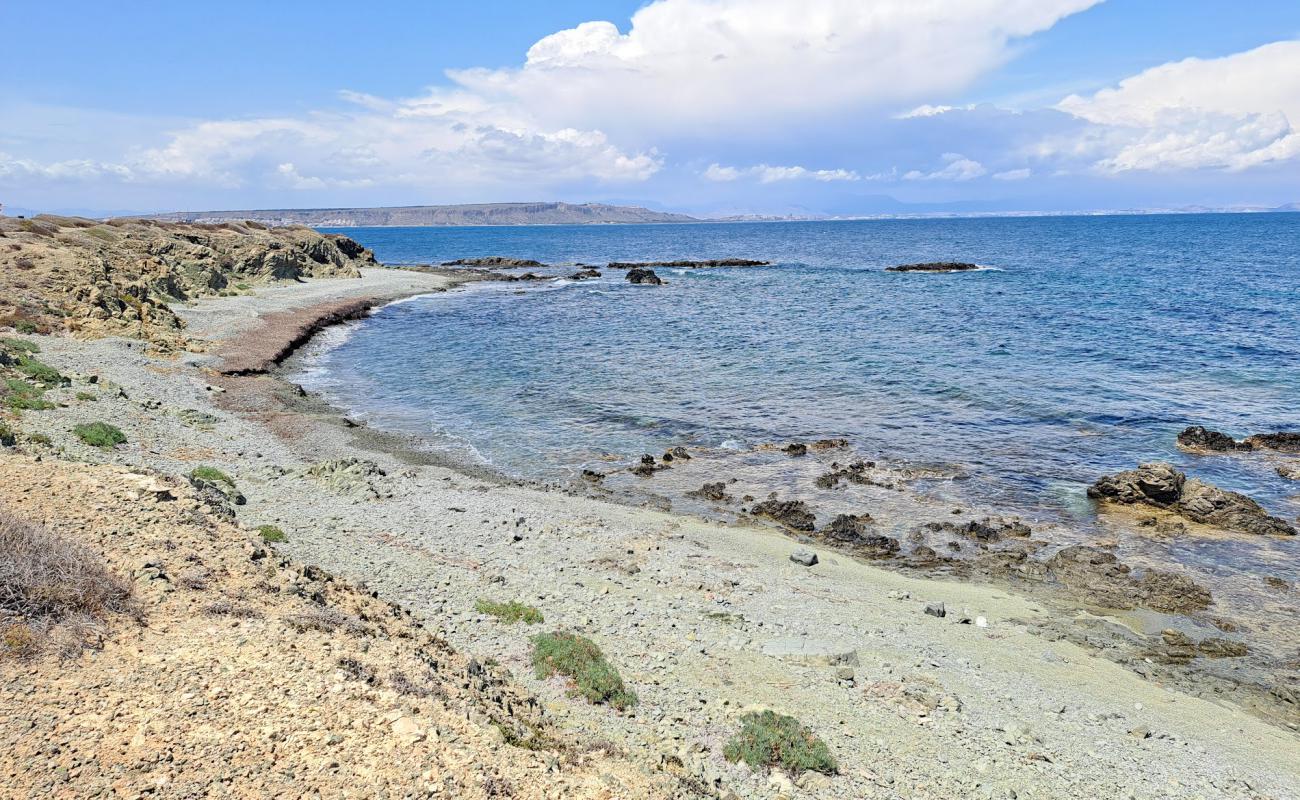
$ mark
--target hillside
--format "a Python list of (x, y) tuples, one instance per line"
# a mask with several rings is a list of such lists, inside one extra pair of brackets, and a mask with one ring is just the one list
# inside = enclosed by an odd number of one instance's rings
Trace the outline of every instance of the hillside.
[(366, 208), (281, 209), (178, 212), (154, 215), (149, 218), (168, 221), (210, 223), (251, 220), (270, 225), (303, 225), (315, 227), (420, 226), (534, 225), (587, 224), (678, 223), (700, 221), (686, 215), (652, 211), (641, 207), (553, 202), (536, 202)]
[(134, 335), (166, 348), (184, 344), (183, 324), (167, 304), (209, 295), (244, 293), (261, 284), (301, 280), (308, 277), (360, 277), (359, 267), (376, 265), (373, 253), (345, 236), (321, 234), (304, 227), (269, 228), (257, 222), (231, 222), (209, 225), (119, 219), (103, 223), (87, 219), (44, 215), (31, 219), (0, 217), (0, 322), (33, 332), (67, 331), (83, 336)]

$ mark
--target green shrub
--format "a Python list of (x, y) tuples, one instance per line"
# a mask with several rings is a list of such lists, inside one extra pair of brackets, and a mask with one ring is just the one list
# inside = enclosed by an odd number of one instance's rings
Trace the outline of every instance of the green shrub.
[(502, 603), (480, 598), (475, 605), (475, 610), (479, 613), (494, 616), (506, 623), (512, 624), (521, 621), (529, 625), (545, 622), (543, 615), (537, 608), (515, 601)]
[(28, 320), (20, 320), (15, 323), (14, 327), (19, 333), (28, 334), (33, 334), (37, 332), (38, 326), (34, 323)]
[(287, 541), (287, 535), (278, 527), (274, 525), (266, 524), (259, 526), (258, 531), (262, 540), (267, 543), (282, 543)]
[(126, 437), (121, 430), (114, 426), (103, 422), (76, 425), (73, 430), (74, 434), (85, 443), (89, 445), (107, 449), (126, 442)]
[(29, 383), (20, 379), (11, 378), (4, 380), (4, 387), (3, 396), (5, 405), (15, 410), (45, 410), (55, 408), (55, 404), (44, 399), (44, 388)]
[(80, 401), (98, 401), (98, 396), (92, 393), (83, 391), (76, 394), (76, 399)]
[(57, 370), (30, 356), (22, 356), (16, 365), (16, 369), (33, 380), (48, 386), (58, 386), (64, 383), (65, 379)]
[(826, 744), (794, 718), (768, 710), (760, 713), (748, 713), (741, 718), (742, 728), (724, 747), (723, 755), (730, 762), (743, 761), (754, 770), (777, 765), (795, 776), (809, 770), (833, 775), (838, 770)]
[(216, 483), (223, 483), (232, 488), (236, 487), (233, 479), (225, 473), (217, 468), (207, 465), (194, 468), (190, 474), (190, 477), (195, 480)]
[(49, 447), (54, 445), (50, 437), (44, 434), (38, 433), (32, 433), (34, 434), (29, 434), (27, 438), (33, 443)]
[(37, 344), (21, 339), (8, 337), (6, 338), (0, 338), (0, 344), (11, 350), (28, 353), (37, 353), (41, 351)]
[(538, 678), (544, 679), (558, 673), (572, 679), (575, 692), (595, 704), (607, 704), (618, 710), (623, 710), (636, 704), (637, 696), (626, 688), (616, 669), (610, 665), (596, 645), (586, 638), (571, 633), (557, 631), (533, 637), (532, 665)]
[(0, 421), (0, 446), (13, 446), (16, 442), (15, 432), (2, 421)]

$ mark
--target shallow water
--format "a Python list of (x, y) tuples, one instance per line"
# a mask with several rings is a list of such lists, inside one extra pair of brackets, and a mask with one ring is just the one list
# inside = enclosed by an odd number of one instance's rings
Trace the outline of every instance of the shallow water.
[[(733, 257), (770, 259), (771, 268), (659, 271), (667, 287), (632, 286), (615, 270), (596, 281), (495, 285), (412, 300), (384, 309), (312, 360), (304, 384), (379, 426), (424, 434), (512, 474), (541, 478), (563, 477), (611, 456), (623, 459), (677, 444), (741, 449), (787, 439), (846, 437), (861, 453), (904, 460), (961, 463), (970, 475), (957, 491), (1031, 513), (1087, 515), (1081, 491), (1099, 475), (1153, 459), (1171, 460), (1212, 482), (1249, 493), (1278, 513), (1295, 517), (1300, 486), (1276, 476), (1273, 462), (1260, 456), (1197, 458), (1177, 451), (1173, 436), (1187, 424), (1203, 424), (1238, 435), (1300, 426), (1300, 215), (1266, 214), (619, 226), (343, 229), (389, 263), (439, 262), (463, 256), (506, 255), (559, 263)], [(944, 275), (886, 273), (887, 265), (926, 260), (969, 260), (990, 268), (979, 272)]]

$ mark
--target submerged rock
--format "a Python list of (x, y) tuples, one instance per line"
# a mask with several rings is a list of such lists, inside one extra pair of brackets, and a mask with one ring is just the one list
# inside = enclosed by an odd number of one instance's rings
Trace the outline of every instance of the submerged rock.
[(783, 448), (783, 452), (792, 457), (798, 457), (805, 456), (808, 452), (808, 448), (806, 444), (800, 443), (792, 443)]
[(769, 499), (753, 506), (750, 511), (751, 515), (759, 517), (766, 517), (794, 530), (807, 531), (813, 531), (815, 526), (815, 516), (804, 501), (798, 500), (782, 501), (774, 499)]
[(1178, 446), (1189, 451), (1206, 453), (1215, 452), (1247, 451), (1252, 449), (1252, 445), (1246, 442), (1238, 441), (1223, 433), (1207, 429), (1201, 426), (1191, 426), (1179, 433), (1176, 440)]
[(998, 542), (1006, 538), (1026, 538), (1032, 535), (1032, 529), (1017, 518), (1009, 520), (996, 517), (986, 517), (981, 521), (972, 520), (965, 523), (939, 522), (932, 522), (922, 526), (927, 530), (934, 532), (945, 532), (986, 543)]
[(743, 259), (715, 259), (713, 260), (686, 260), (664, 261), (630, 262), (608, 262), (608, 269), (628, 269), (657, 267), (680, 268), (706, 268), (767, 266), (771, 262)]
[(927, 262), (901, 265), (886, 268), (886, 271), (897, 272), (954, 272), (975, 270), (979, 269), (977, 264), (962, 262)]
[(1204, 609), (1212, 604), (1212, 593), (1183, 574), (1148, 569), (1138, 580), (1132, 577), (1130, 567), (1119, 560), (1113, 553), (1088, 545), (1074, 545), (1061, 550), (1045, 562), (1050, 576), (1092, 602), (1115, 608), (1128, 608), (1137, 605), (1166, 613), (1187, 613)]
[(1292, 463), (1288, 464), (1279, 465), (1276, 469), (1277, 474), (1281, 477), (1289, 480), (1300, 481), (1300, 463)]
[(1152, 463), (1112, 476), (1104, 476), (1088, 489), (1088, 497), (1122, 505), (1147, 505), (1171, 511), (1192, 521), (1229, 530), (1258, 535), (1296, 535), (1296, 529), (1280, 518), (1271, 516), (1255, 501), (1242, 494), (1221, 489), (1196, 479), (1188, 480), (1185, 475), (1166, 463)]
[(722, 481), (706, 483), (699, 489), (686, 492), (686, 496), (716, 502), (731, 502), (734, 498), (725, 491), (726, 487), (726, 483)]
[(626, 278), (630, 283), (645, 285), (661, 285), (664, 283), (662, 279), (658, 277), (652, 269), (633, 268), (628, 271)]

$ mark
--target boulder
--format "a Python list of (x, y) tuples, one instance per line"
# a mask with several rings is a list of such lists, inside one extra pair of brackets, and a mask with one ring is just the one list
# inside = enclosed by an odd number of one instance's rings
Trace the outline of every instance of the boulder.
[(792, 443), (783, 448), (783, 452), (792, 457), (798, 457), (805, 456), (808, 452), (808, 448), (806, 444), (800, 443)]
[(1087, 490), (1087, 497), (1125, 505), (1144, 504), (1166, 509), (1179, 501), (1186, 476), (1169, 464), (1156, 462), (1140, 465), (1138, 469), (1122, 472), (1112, 476), (1103, 476)]
[(1255, 501), (1242, 494), (1221, 489), (1196, 479), (1186, 481), (1178, 507), (1179, 514), (1193, 521), (1239, 532), (1261, 535), (1296, 535), (1297, 530), (1280, 518), (1271, 516)]
[(626, 279), (631, 283), (641, 285), (662, 285), (664, 282), (656, 274), (652, 269), (633, 268), (627, 272)]
[(569, 276), (570, 280), (582, 280), (598, 278), (602, 277), (602, 273), (595, 269), (587, 268), (588, 269), (583, 269)]
[(1300, 463), (1288, 463), (1277, 466), (1276, 471), (1279, 476), (1287, 480), (1300, 481)]
[(1176, 442), (1179, 447), (1193, 452), (1208, 453), (1239, 451), (1247, 451), (1252, 449), (1252, 445), (1246, 442), (1240, 442), (1223, 433), (1207, 429), (1201, 426), (1191, 426), (1179, 433)]
[(766, 517), (794, 530), (805, 531), (814, 531), (815, 516), (809, 509), (806, 503), (800, 500), (782, 501), (774, 499), (769, 499), (753, 506), (750, 511), (753, 516)]

